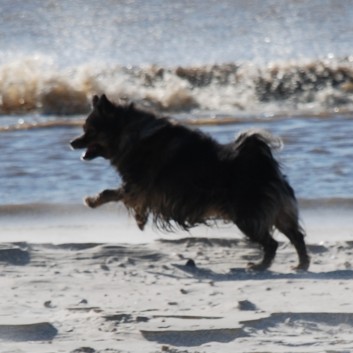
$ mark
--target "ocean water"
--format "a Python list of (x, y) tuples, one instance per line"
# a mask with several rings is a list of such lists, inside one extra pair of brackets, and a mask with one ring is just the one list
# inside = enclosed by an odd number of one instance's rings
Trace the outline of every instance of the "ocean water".
[(353, 1), (297, 0), (207, 0), (203, 1), (135, 0), (52, 0), (48, 1), (0, 0), (0, 205), (47, 204), (79, 204), (84, 196), (119, 184), (120, 179), (106, 161), (100, 159), (87, 163), (80, 160), (80, 152), (70, 150), (69, 141), (80, 133), (80, 124), (89, 111), (91, 95), (105, 92), (113, 100), (128, 99), (164, 115), (169, 115), (206, 132), (222, 142), (229, 142), (242, 130), (250, 128), (264, 128), (284, 139), (284, 149), (276, 155), (301, 201), (317, 205), (323, 204), (338, 205), (353, 204)]

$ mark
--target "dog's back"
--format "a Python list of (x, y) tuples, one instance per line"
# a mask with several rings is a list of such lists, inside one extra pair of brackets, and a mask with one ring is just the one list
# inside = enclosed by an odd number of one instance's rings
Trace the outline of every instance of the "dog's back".
[(120, 170), (123, 176), (128, 183), (139, 189), (136, 193), (140, 195), (148, 212), (152, 214), (154, 221), (159, 227), (167, 229), (175, 225), (185, 229), (189, 228), (212, 219), (220, 218), (224, 220), (236, 222), (239, 217), (239, 213), (249, 212), (254, 213), (254, 203), (260, 208), (269, 208), (269, 200), (281, 197), (275, 193), (280, 193), (286, 183), (278, 165), (272, 154), (271, 149), (277, 140), (264, 132), (248, 133), (240, 135), (235, 142), (223, 145), (201, 132), (179, 125), (168, 124), (151, 135), (137, 143), (126, 158), (126, 165), (120, 164)]

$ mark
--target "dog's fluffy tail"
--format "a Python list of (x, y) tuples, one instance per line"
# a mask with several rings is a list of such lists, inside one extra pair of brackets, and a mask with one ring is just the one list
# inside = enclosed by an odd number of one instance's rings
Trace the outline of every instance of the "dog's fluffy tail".
[(250, 138), (254, 138), (263, 142), (272, 150), (281, 150), (283, 147), (283, 142), (281, 138), (277, 136), (272, 135), (271, 133), (265, 130), (255, 129), (251, 129), (240, 133), (237, 137), (235, 141), (236, 146), (240, 146), (241, 145), (247, 140)]

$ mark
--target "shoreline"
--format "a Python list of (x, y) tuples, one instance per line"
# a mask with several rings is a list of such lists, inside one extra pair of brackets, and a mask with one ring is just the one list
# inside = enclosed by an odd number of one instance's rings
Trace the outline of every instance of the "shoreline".
[[(73, 204), (26, 204), (22, 205), (6, 205), (0, 206), (0, 221), (2, 226), (0, 242), (56, 243), (126, 243), (136, 244), (141, 243), (149, 243), (161, 238), (170, 239), (176, 239), (186, 237), (206, 237), (243, 239), (243, 235), (236, 226), (230, 223), (216, 222), (214, 226), (208, 227), (203, 225), (193, 228), (188, 232), (180, 230), (171, 233), (163, 232), (157, 229), (149, 222), (143, 232), (139, 230), (133, 217), (129, 215), (123, 205), (110, 204), (93, 210), (83, 205)], [(353, 204), (348, 200), (344, 200), (340, 203), (326, 202), (316, 205), (309, 201), (300, 202), (301, 221), (307, 234), (306, 243), (345, 241), (353, 240)], [(288, 241), (283, 235), (275, 233), (275, 237), (284, 242)]]

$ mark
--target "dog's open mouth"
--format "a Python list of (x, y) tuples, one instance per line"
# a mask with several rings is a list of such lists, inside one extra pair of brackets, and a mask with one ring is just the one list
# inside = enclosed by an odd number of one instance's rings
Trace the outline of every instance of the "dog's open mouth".
[(91, 160), (98, 157), (103, 157), (104, 155), (104, 151), (102, 146), (96, 143), (93, 143), (88, 146), (82, 157), (83, 160)]

